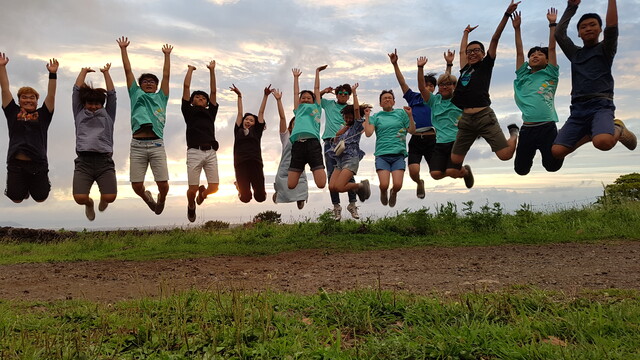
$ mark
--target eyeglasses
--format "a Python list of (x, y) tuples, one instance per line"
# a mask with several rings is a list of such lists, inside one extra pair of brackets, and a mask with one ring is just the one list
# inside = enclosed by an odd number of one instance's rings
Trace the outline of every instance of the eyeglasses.
[(156, 81), (152, 79), (144, 79), (140, 81), (140, 84), (156, 84)]
[(349, 92), (345, 91), (341, 91), (337, 92), (337, 95), (350, 95)]
[(468, 49), (465, 51), (467, 55), (475, 53), (478, 54), (483, 52), (484, 51), (480, 48), (474, 48), (472, 49)]
[(437, 86), (443, 87), (444, 86), (453, 86), (456, 84), (449, 82), (445, 82), (447, 83), (441, 83)]

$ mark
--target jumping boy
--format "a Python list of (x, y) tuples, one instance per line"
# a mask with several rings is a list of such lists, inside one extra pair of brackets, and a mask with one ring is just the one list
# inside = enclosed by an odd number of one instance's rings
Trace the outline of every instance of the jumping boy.
[(451, 102), (464, 111), (458, 123), (458, 133), (452, 150), (451, 159), (454, 165), (461, 165), (469, 149), (478, 136), (483, 137), (500, 160), (506, 161), (512, 158), (516, 148), (518, 128), (515, 124), (509, 125), (510, 139), (506, 139), (500, 127), (494, 111), (490, 107), (489, 89), (497, 52), (498, 42), (509, 18), (516, 9), (520, 1), (516, 3), (512, 0), (501, 20), (490, 42), (486, 55), (484, 45), (478, 41), (468, 42), (468, 34), (477, 27), (468, 26), (464, 31), (460, 48), (460, 75)]
[(581, 145), (591, 140), (594, 146), (603, 151), (610, 150), (619, 141), (631, 151), (637, 147), (637, 137), (626, 128), (623, 122), (614, 118), (615, 107), (613, 102), (614, 82), (611, 70), (617, 48), (618, 26), (617, 5), (615, 0), (609, 0), (607, 10), (603, 41), (599, 41), (599, 36), (602, 32), (602, 20), (598, 14), (588, 13), (581, 17), (577, 25), (578, 35), (583, 42), (583, 47), (576, 46), (567, 35), (567, 26), (576, 12), (581, 0), (570, 0), (557, 26), (555, 37), (558, 44), (571, 63), (572, 85), (570, 116), (559, 132), (552, 148), (553, 157), (564, 158)]
[(554, 7), (547, 11), (547, 19), (549, 23), (549, 42), (548, 47), (533, 47), (528, 52), (528, 61), (525, 61), (521, 34), (521, 16), (519, 12), (514, 12), (512, 16), (512, 22), (515, 32), (516, 58), (516, 78), (514, 82), (514, 95), (515, 101), (522, 114), (523, 124), (520, 131), (514, 164), (514, 171), (520, 175), (526, 175), (530, 172), (537, 149), (541, 154), (543, 167), (550, 172), (558, 171), (562, 167), (563, 159), (557, 159), (551, 154), (551, 149), (558, 133), (557, 128), (558, 117), (555, 108), (554, 100), (559, 78), (559, 68), (557, 63), (555, 33), (556, 27), (557, 11)]
[[(188, 187), (186, 195), (188, 203), (187, 212), (187, 217), (190, 222), (196, 221), (196, 204), (201, 205), (208, 195), (218, 192), (219, 180), (217, 153), (219, 146), (215, 136), (215, 121), (218, 110), (215, 70), (216, 63), (213, 59), (208, 65), (210, 84), (210, 93), (198, 90), (191, 93), (190, 88), (193, 72), (197, 69), (190, 64), (183, 83), (183, 93), (181, 109), (186, 125), (187, 159)], [(207, 187), (200, 185), (200, 175), (203, 169), (207, 179)]]
[[(117, 40), (121, 53), (131, 105), (131, 124), (133, 136), (130, 149), (130, 180), (134, 192), (143, 199), (150, 209), (158, 215), (162, 213), (169, 188), (168, 180), (169, 178), (166, 153), (163, 141), (163, 132), (166, 119), (166, 108), (169, 94), (170, 56), (173, 47), (166, 43), (162, 48), (164, 60), (162, 80), (160, 84), (160, 91), (157, 91), (159, 83), (157, 76), (149, 73), (143, 73), (136, 83), (128, 56), (127, 49), (130, 43), (127, 37), (122, 37)], [(153, 199), (151, 192), (145, 189), (144, 180), (148, 165), (150, 166), (159, 191), (157, 202)]]
[(50, 59), (46, 66), (49, 73), (49, 77), (47, 93), (42, 107), (37, 108), (39, 93), (31, 87), (23, 87), (18, 90), (18, 105), (14, 100), (10, 91), (9, 81), (6, 69), (9, 59), (4, 53), (0, 53), (0, 86), (2, 97), (2, 107), (7, 120), (9, 139), (7, 159), (7, 180), (5, 195), (15, 203), (20, 203), (30, 195), (36, 202), (42, 202), (46, 200), (50, 191), (50, 184), (48, 176), (47, 141), (47, 132), (54, 112), (57, 72), (59, 65), (56, 59)]

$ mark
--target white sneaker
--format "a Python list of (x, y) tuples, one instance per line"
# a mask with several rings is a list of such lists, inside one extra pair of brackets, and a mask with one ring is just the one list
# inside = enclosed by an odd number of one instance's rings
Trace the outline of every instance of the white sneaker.
[(333, 212), (334, 216), (334, 218), (336, 221), (340, 221), (341, 219), (341, 206), (338, 204), (334, 204)]
[(347, 209), (351, 216), (355, 219), (359, 219), (358, 208), (355, 203), (350, 203), (347, 207)]

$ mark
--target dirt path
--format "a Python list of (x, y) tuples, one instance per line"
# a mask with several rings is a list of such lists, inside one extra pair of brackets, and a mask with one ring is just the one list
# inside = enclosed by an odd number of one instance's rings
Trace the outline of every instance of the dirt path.
[(604, 289), (609, 288), (640, 289), (640, 241), (619, 241), (594, 244), (561, 244), (557, 245), (436, 248), (431, 247), (355, 253), (328, 253), (324, 251), (304, 251), (261, 257), (220, 257), (180, 260), (164, 260), (140, 262), (114, 261), (31, 264), (0, 266), (0, 299), (38, 300), (79, 299), (107, 302), (172, 293), (190, 288), (205, 289), (232, 288), (247, 289), (266, 289), (307, 294), (314, 293), (321, 287), (331, 292), (366, 287), (380, 287), (385, 290), (398, 290), (424, 294), (429, 293), (453, 294), (480, 289), (496, 290), (514, 284), (529, 284), (542, 289), (559, 290), (572, 293), (585, 289)]

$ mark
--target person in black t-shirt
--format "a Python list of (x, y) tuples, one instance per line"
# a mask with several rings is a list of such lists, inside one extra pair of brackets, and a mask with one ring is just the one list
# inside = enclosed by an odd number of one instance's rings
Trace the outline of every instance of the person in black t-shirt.
[(37, 202), (42, 202), (46, 200), (50, 191), (50, 184), (48, 176), (47, 141), (47, 133), (54, 111), (58, 64), (57, 59), (51, 59), (46, 66), (49, 73), (49, 77), (47, 93), (42, 107), (37, 108), (39, 93), (31, 87), (23, 87), (18, 90), (18, 105), (14, 100), (10, 90), (9, 81), (6, 69), (9, 59), (4, 53), (0, 53), (0, 85), (2, 101), (2, 105), (7, 121), (9, 140), (7, 159), (7, 180), (5, 195), (15, 203), (19, 203), (30, 196)]
[[(186, 124), (187, 157), (188, 189), (186, 194), (188, 203), (187, 216), (190, 222), (194, 222), (196, 218), (196, 204), (200, 205), (208, 195), (218, 191), (219, 181), (217, 152), (219, 145), (215, 137), (215, 120), (218, 110), (216, 95), (215, 61), (211, 60), (207, 67), (210, 73), (210, 94), (197, 90), (190, 94), (190, 86), (193, 72), (197, 68), (189, 64), (184, 81), (182, 103), (181, 108)], [(203, 168), (207, 179), (208, 186), (200, 185), (200, 175)]]
[(243, 113), (243, 108), (242, 95), (240, 91), (233, 83), (230, 89), (237, 94), (237, 101), (238, 111), (236, 121), (234, 128), (234, 164), (236, 179), (235, 183), (239, 193), (239, 198), (242, 202), (247, 203), (251, 200), (253, 191), (253, 197), (256, 201), (261, 202), (265, 201), (266, 197), (265, 182), (261, 152), (261, 140), (262, 134), (265, 128), (264, 113), (268, 97), (272, 92), (270, 85), (264, 89), (264, 93), (260, 108), (257, 116), (251, 113)]

